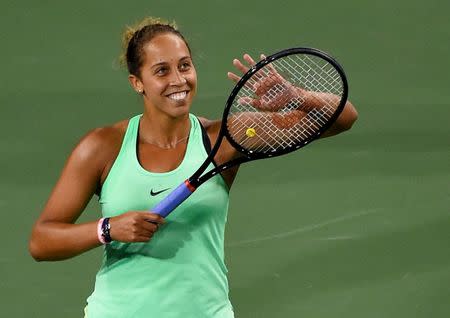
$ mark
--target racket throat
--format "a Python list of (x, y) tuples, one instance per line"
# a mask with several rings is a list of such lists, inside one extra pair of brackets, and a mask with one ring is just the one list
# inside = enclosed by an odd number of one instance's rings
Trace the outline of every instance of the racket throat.
[(197, 187), (193, 185), (193, 182), (192, 182), (188, 179), (184, 181), (184, 183), (186, 186), (191, 192), (192, 194), (196, 189)]

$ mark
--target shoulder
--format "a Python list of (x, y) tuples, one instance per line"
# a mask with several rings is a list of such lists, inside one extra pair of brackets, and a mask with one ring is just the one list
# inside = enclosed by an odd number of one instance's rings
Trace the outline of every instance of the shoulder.
[[(214, 158), (215, 165), (221, 165), (240, 156), (240, 153), (233, 147), (231, 145), (226, 138), (223, 138), (219, 148)], [(219, 136), (220, 131), (222, 123), (222, 120), (210, 120), (202, 117), (198, 117), (199, 120), (204, 127), (210, 139), (211, 144), (215, 145)], [(221, 172), (221, 174), (230, 189), (238, 170), (238, 166), (236, 166)]]
[(198, 119), (203, 127), (204, 127), (210, 138), (217, 137), (218, 134), (220, 130), (221, 125), (221, 121), (219, 120), (211, 120), (203, 117), (199, 117), (197, 116)]
[(120, 148), (128, 123), (128, 119), (109, 126), (103, 127), (93, 129), (83, 136), (74, 151), (78, 153), (82, 157), (90, 157), (99, 155), (102, 153), (109, 152), (119, 147)]
[(93, 129), (84, 136), (81, 139), (74, 149), (68, 160), (68, 165), (75, 167), (78, 171), (82, 170), (84, 174), (95, 175), (98, 181), (98, 184), (102, 184), (106, 177), (112, 165), (116, 159), (119, 153), (125, 133), (127, 129), (129, 120), (124, 120), (112, 125)]
[(76, 167), (78, 167), (87, 173), (93, 173), (96, 175), (103, 177), (111, 165), (115, 160), (120, 150), (121, 146), (128, 124), (128, 119), (109, 126), (97, 128), (93, 129), (83, 136), (72, 152), (69, 158), (69, 163)]
[(210, 125), (211, 125), (212, 120), (211, 122), (211, 120), (204, 117), (196, 116), (197, 118), (205, 129)]

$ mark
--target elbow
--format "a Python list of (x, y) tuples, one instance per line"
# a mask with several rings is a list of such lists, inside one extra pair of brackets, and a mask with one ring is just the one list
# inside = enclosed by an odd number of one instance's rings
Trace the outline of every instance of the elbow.
[(348, 117), (349, 117), (344, 126), (344, 130), (350, 130), (355, 122), (356, 122), (358, 118), (358, 114), (356, 110), (357, 109), (352, 108), (352, 110)]
[(38, 224), (34, 224), (36, 225), (33, 227), (31, 235), (29, 239), (28, 245), (28, 249), (29, 253), (34, 260), (38, 262), (43, 261), (44, 259), (44, 248), (42, 243), (42, 235), (40, 231), (39, 232), (39, 228)]
[(43, 250), (40, 246), (36, 239), (31, 238), (29, 242), (28, 249), (30, 254), (35, 261), (40, 262), (45, 260)]
[(36, 262), (51, 261), (49, 262), (64, 260), (72, 257), (58, 251), (53, 250), (50, 248), (40, 243), (33, 242), (33, 240), (30, 240), (28, 249), (31, 256)]
[(345, 113), (343, 117), (344, 120), (341, 121), (339, 127), (341, 132), (345, 131), (350, 130), (358, 118), (358, 113), (354, 107), (350, 102), (348, 102), (344, 110)]
[(32, 234), (28, 244), (28, 249), (29, 253), (34, 260), (38, 262), (47, 261), (58, 261), (67, 259), (73, 257), (79, 253), (67, 251), (65, 244), (57, 240), (53, 237), (47, 233), (43, 233), (38, 229), (35, 228)]
[(48, 245), (46, 242), (46, 236), (44, 235), (40, 232), (38, 227), (34, 227), (33, 231), (29, 240), (28, 246), (28, 250), (31, 256), (34, 260), (38, 262), (52, 260), (49, 258), (48, 249)]
[(358, 118), (358, 114), (354, 107), (349, 103), (348, 103), (341, 114), (336, 121), (321, 137), (322, 138), (328, 137), (343, 133), (344, 132), (350, 130)]

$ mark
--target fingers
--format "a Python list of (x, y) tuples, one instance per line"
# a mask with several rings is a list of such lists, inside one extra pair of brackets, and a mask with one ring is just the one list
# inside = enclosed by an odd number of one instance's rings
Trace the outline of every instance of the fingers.
[(248, 71), (249, 67), (245, 66), (240, 60), (236, 59), (233, 60), (233, 65), (240, 71), (243, 73), (246, 73)]
[(235, 59), (233, 60), (233, 64), (237, 69), (243, 73), (246, 73), (249, 69), (249, 67), (251, 67), (256, 64), (256, 63), (252, 57), (248, 54), (247, 53), (243, 55), (244, 62), (245, 61), (248, 65), (248, 66), (243, 64), (239, 59)]
[(256, 63), (253, 59), (249, 54), (244, 54), (243, 57), (246, 62), (251, 66), (255, 65)]
[(239, 104), (245, 106), (251, 106), (258, 109), (262, 110), (261, 107), (261, 102), (260, 100), (249, 97), (240, 97), (238, 101)]
[(159, 224), (155, 222), (151, 222), (147, 221), (142, 223), (142, 229), (148, 232), (154, 233), (155, 232), (159, 229)]
[(227, 75), (228, 78), (233, 81), (237, 83), (240, 79), (241, 78), (237, 75), (231, 72), (228, 72)]
[(142, 213), (142, 216), (145, 221), (158, 224), (164, 224), (165, 222), (164, 218), (157, 214), (152, 212), (148, 212), (146, 213)]
[(271, 90), (273, 91), (272, 95), (273, 94), (281, 93), (284, 89), (281, 82), (277, 77), (271, 76), (267, 76), (263, 78), (262, 78), (255, 87), (255, 94), (259, 96), (261, 96), (267, 93)]
[(113, 240), (124, 242), (146, 242), (150, 240), (154, 234), (154, 233), (158, 231), (160, 225), (164, 224), (165, 222), (164, 218), (157, 214), (146, 211), (130, 211), (115, 217), (110, 218), (110, 224), (111, 226), (110, 233)]
[[(243, 55), (243, 60), (246, 62), (247, 66), (238, 59), (234, 59), (233, 62), (234, 67), (235, 67), (243, 74), (247, 73), (250, 68), (256, 64), (255, 60), (247, 53)], [(231, 80), (236, 83), (241, 79), (241, 76), (239, 76), (232, 72), (228, 72), (227, 77)], [(252, 78), (246, 85), (249, 89), (253, 89), (253, 87), (256, 83)], [(255, 76), (256, 80), (260, 77), (257, 73)]]
[[(267, 67), (269, 71), (269, 74), (273, 76), (273, 75), (281, 77), (274, 67), (272, 63), (268, 63), (270, 64), (267, 64)], [(267, 57), (263, 54), (261, 54), (261, 59), (265, 59)]]
[(140, 226), (141, 242), (145, 242), (150, 240), (161, 225), (165, 223), (165, 220), (160, 215), (153, 213), (144, 212), (143, 215), (143, 222), (141, 222)]

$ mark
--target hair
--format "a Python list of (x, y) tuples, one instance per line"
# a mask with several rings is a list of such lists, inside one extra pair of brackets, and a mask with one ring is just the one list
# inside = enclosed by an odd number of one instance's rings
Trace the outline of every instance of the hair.
[(161, 18), (147, 17), (132, 26), (127, 26), (122, 36), (122, 40), (123, 52), (120, 58), (121, 64), (126, 66), (129, 73), (136, 76), (140, 76), (140, 69), (144, 62), (144, 46), (155, 37), (160, 34), (171, 33), (180, 37), (186, 45), (191, 54), (191, 50), (185, 38), (179, 31), (175, 22), (169, 22)]

